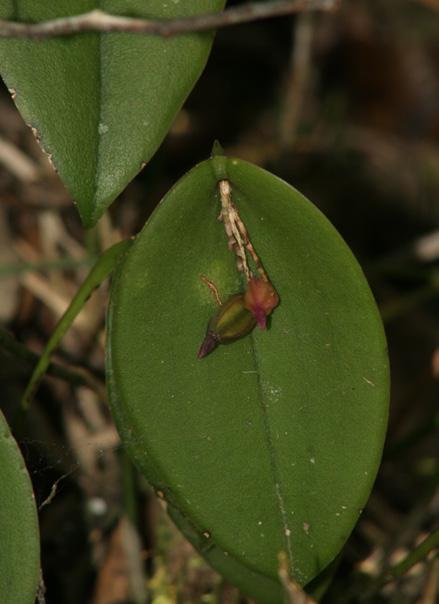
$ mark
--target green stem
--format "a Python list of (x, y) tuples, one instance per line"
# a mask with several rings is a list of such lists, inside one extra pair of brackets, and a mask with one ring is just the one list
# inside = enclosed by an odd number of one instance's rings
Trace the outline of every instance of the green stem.
[(77, 316), (84, 306), (94, 289), (100, 285), (105, 278), (107, 278), (114, 268), (121, 254), (127, 250), (132, 241), (122, 241), (112, 246), (103, 253), (98, 259), (85, 280), (72, 300), (69, 306), (58, 322), (35, 368), (22, 399), (22, 405), (24, 409), (28, 408), (35, 392), (50, 363), (50, 356)]
[(84, 266), (88, 266), (96, 260), (96, 258), (92, 256), (87, 256), (81, 259), (69, 258), (71, 257), (55, 260), (44, 260), (36, 262), (19, 263), (0, 265), (0, 279), (24, 273), (25, 272), (48, 271), (74, 269)]
[(417, 563), (425, 559), (429, 552), (438, 547), (439, 547), (439, 528), (434, 531), (411, 552), (400, 562), (389, 569), (388, 573), (391, 577), (387, 576), (385, 582), (386, 583), (393, 579), (399, 578)]

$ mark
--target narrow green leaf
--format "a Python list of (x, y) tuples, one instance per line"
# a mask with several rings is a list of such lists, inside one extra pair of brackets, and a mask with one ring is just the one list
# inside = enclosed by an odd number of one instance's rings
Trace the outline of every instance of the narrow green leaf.
[[(438, 528), (432, 532), (403, 559), (388, 570), (388, 574), (393, 578), (398, 578), (402, 576), (416, 564), (424, 560), (431, 551), (439, 548), (439, 528)], [(383, 578), (390, 580), (390, 577)]]
[[(52, 160), (77, 205), (84, 224), (91, 227), (154, 153), (164, 138), (174, 118), (205, 66), (212, 41), (211, 33), (198, 33), (165, 39), (154, 36), (130, 34), (102, 34), (87, 33), (65, 38), (45, 40), (0, 40), (0, 67), (2, 76), (13, 94), (17, 106)], [(0, 0), (0, 19), (36, 22), (86, 12), (96, 8), (120, 15), (169, 19), (220, 10), (225, 0), (168, 0), (150, 0), (146, 2), (139, 0), (37, 0)]]
[[(278, 580), (278, 552), (286, 552), (292, 577), (305, 586), (335, 558), (354, 526), (370, 492), (380, 460), (387, 420), (388, 392), (388, 366), (384, 332), (372, 295), (352, 253), (325, 217), (296, 190), (264, 170), (242, 161), (217, 156), (191, 170), (167, 195), (129, 251), (113, 285), (109, 323), (107, 368), (112, 406), (122, 438), (146, 476), (166, 500), (172, 517), (196, 546), (227, 579), (258, 600), (271, 604), (283, 601)], [(255, 330), (230, 345), (220, 345), (203, 360), (196, 357), (209, 320), (217, 311), (217, 304), (201, 276), (213, 281), (223, 299), (244, 289), (221, 222), (217, 220), (220, 208), (218, 192), (218, 166), (231, 182), (233, 199), (247, 227), (251, 239), (280, 298), (267, 331)]]
[(82, 309), (93, 291), (97, 287), (106, 279), (113, 270), (119, 258), (131, 245), (131, 241), (122, 241), (115, 244), (105, 251), (98, 259), (66, 310), (58, 322), (33, 372), (22, 399), (22, 407), (27, 408), (31, 402), (35, 392), (50, 363), (50, 356), (74, 321), (76, 317)]
[(0, 599), (3, 604), (33, 604), (35, 600), (40, 574), (39, 528), (36, 507), (31, 482), (18, 446), (11, 434), (2, 412), (0, 411), (0, 531), (1, 538), (0, 555)]

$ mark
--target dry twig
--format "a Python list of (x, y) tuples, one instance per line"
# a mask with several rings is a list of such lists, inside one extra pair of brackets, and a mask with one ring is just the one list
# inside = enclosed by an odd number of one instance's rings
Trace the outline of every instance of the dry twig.
[(22, 181), (27, 183), (36, 181), (39, 176), (39, 170), (37, 165), (22, 151), (12, 143), (0, 137), (0, 163), (17, 178)]
[(337, 0), (277, 0), (261, 3), (249, 3), (220, 12), (198, 15), (182, 18), (162, 20), (143, 19), (112, 15), (98, 9), (85, 13), (38, 23), (28, 23), (0, 20), (0, 38), (45, 38), (63, 35), (64, 36), (82, 32), (109, 32), (151, 34), (166, 37), (187, 33), (208, 31), (254, 21), (293, 14), (308, 11), (330, 11), (335, 9), (337, 5)]
[(280, 140), (281, 144), (284, 149), (291, 149), (296, 139), (302, 109), (306, 96), (311, 73), (311, 57), (313, 34), (313, 27), (312, 16), (307, 13), (302, 13), (297, 19), (294, 30), (295, 34), (294, 43), (291, 54), (290, 67), (287, 84), (284, 97), (284, 105), (280, 122)]
[(305, 592), (297, 582), (289, 576), (287, 558), (284, 552), (280, 552), (278, 557), (279, 561), (279, 568), (278, 575), (284, 591), (285, 600), (290, 604), (316, 604), (315, 600)]

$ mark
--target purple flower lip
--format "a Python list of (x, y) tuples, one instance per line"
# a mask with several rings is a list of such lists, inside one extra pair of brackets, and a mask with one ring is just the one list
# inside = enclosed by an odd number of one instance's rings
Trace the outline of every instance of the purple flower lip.
[(199, 349), (197, 357), (201, 359), (206, 356), (215, 349), (218, 344), (218, 340), (215, 335), (215, 334), (210, 331), (208, 331)]

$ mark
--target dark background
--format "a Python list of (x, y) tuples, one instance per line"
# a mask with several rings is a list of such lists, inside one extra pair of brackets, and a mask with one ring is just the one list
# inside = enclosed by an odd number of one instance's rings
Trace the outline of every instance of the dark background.
[[(383, 463), (367, 508), (345, 548), (324, 602), (383, 602), (432, 604), (437, 600), (431, 585), (438, 584), (439, 566), (427, 558), (402, 579), (381, 587), (376, 577), (411, 550), (437, 526), (439, 514), (438, 474), (439, 282), (439, 1), (345, 1), (338, 12), (255, 23), (219, 31), (207, 68), (156, 156), (120, 197), (97, 228), (85, 233), (64, 189), (16, 111), (5, 87), (0, 93), (0, 137), (25, 155), (14, 164), (0, 159), (0, 320), (19, 341), (39, 353), (62, 311), (84, 277), (98, 249), (137, 232), (167, 189), (194, 164), (208, 156), (214, 139), (219, 139), (228, 154), (255, 162), (287, 180), (312, 200), (336, 226), (361, 263), (381, 310), (387, 333), (392, 372), (391, 416)], [(119, 604), (136, 601), (136, 584), (147, 578), (149, 599), (155, 604), (190, 603), (237, 603), (245, 600), (209, 568), (175, 530), (141, 478), (135, 473), (121, 448), (102, 396), (86, 386), (74, 387), (63, 380), (46, 379), (27, 418), (21, 415), (17, 406), (32, 364), (4, 343), (1, 348), (2, 405), (25, 455), (41, 510), (42, 552), (47, 604)], [(85, 381), (96, 380), (102, 390), (104, 317), (107, 292), (105, 287), (96, 294), (64, 340), (56, 358), (66, 364), (86, 368)], [(134, 535), (127, 527), (126, 516), (135, 516), (140, 530)], [(130, 563), (130, 554), (142, 550), (139, 567)]]

